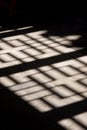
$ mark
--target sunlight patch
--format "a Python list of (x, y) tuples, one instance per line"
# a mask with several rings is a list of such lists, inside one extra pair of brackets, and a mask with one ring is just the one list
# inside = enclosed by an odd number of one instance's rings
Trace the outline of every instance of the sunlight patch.
[(69, 35), (64, 37), (66, 38), (64, 39), (71, 40), (77, 40), (83, 36), (79, 35)]
[(65, 119), (58, 122), (58, 124), (62, 126), (67, 130), (86, 130), (82, 128), (84, 127), (82, 127), (77, 123), (73, 120), (68, 118), (69, 119)]
[(87, 112), (84, 112), (78, 115), (74, 116), (74, 119), (78, 120), (79, 124), (80, 123), (87, 128)]
[(46, 112), (52, 110), (53, 108), (49, 105), (43, 101), (41, 100), (35, 100), (28, 103), (31, 105), (41, 112)]

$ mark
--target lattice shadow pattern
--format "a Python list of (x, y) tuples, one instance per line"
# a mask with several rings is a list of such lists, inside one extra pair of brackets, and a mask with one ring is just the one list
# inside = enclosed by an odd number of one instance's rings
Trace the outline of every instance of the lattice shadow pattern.
[[(24, 31), (24, 33), (20, 32), (23, 31), (23, 27), (15, 30), (11, 30), (12, 33), (17, 34), (15, 35), (1, 38), (0, 43), (0, 66), (1, 70), (0, 77), (1, 75), (0, 81), (2, 85), (17, 95), (38, 111), (43, 114), (47, 117), (54, 123), (61, 126), (68, 130), (86, 130), (87, 128), (87, 49), (83, 48), (73, 47), (69, 48), (65, 45), (71, 45), (69, 44), (77, 40), (81, 37), (81, 35), (77, 35), (59, 36), (53, 36), (45, 37), (43, 34), (47, 32), (47, 30), (37, 30), (29, 32)], [(33, 30), (33, 27), (26, 27), (25, 30), (28, 29)], [(8, 31), (6, 32), (0, 32), (5, 35)]]

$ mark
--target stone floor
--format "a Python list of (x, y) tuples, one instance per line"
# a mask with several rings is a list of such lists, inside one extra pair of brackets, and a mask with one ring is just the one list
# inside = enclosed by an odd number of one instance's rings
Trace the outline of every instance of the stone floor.
[(45, 27), (33, 25), (29, 25), (3, 29), (1, 26), (0, 37), (0, 80), (1, 85), (0, 90), (1, 111), (0, 113), (3, 114), (2, 119), (2, 123), (5, 125), (1, 125), (3, 129), (6, 125), (6, 128), (20, 128), (34, 130), (32, 129), (43, 130), (87, 130), (87, 49), (86, 45), (87, 43), (86, 26), (81, 23), (77, 22), (77, 24), (74, 23), (70, 25), (65, 24), (61, 26), (47, 26)]

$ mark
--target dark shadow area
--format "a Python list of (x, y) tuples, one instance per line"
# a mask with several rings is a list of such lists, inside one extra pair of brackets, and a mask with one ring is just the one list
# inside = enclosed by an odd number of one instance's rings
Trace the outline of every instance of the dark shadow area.
[(86, 34), (81, 37), (83, 38), (81, 38), (77, 41), (73, 43), (72, 44), (70, 47), (83, 47), (87, 48), (87, 35)]
[(8, 24), (6, 25), (10, 24), (14, 23), (14, 24), (18, 22), (20, 25), (20, 21), (22, 23), (35, 22), (33, 23), (37, 22), (41, 23), (42, 22), (50, 24), (51, 23), (65, 23), (66, 19), (68, 22), (71, 18), (71, 20), (77, 18), (77, 17), (80, 18), (87, 20), (86, 12), (87, 12), (86, 4), (85, 2), (67, 1), (60, 0), (56, 1), (53, 1), (53, 0), (49, 2), (43, 1), (39, 2), (41, 1), (37, 1), (29, 0), (31, 1), (26, 0), (25, 2), (23, 1), (18, 0), (20, 1), (18, 1), (16, 0), (16, 6), (15, 10), (16, 14), (12, 16), (9, 16), (11, 15), (7, 13), (9, 12), (5, 10), (7, 9), (1, 8), (0, 9), (0, 21), (3, 25)]

